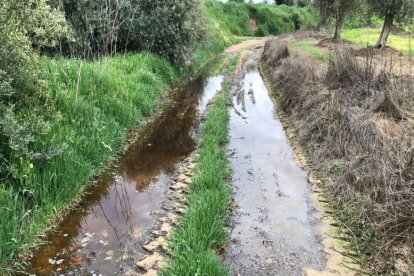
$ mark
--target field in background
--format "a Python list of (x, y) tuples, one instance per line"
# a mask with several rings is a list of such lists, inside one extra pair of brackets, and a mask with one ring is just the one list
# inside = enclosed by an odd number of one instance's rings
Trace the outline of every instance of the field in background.
[[(343, 32), (343, 38), (364, 47), (369, 46), (374, 46), (379, 38), (381, 32), (381, 28), (360, 28), (356, 29), (348, 29)], [(412, 48), (412, 38), (408, 35), (404, 35), (390, 34), (387, 45), (394, 48), (399, 51), (411, 56), (414, 56), (414, 52)]]

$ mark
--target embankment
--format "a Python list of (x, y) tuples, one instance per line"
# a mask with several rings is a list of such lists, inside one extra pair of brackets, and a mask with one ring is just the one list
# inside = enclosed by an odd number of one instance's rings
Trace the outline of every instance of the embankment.
[(371, 61), (373, 56), (368, 51), (363, 61), (357, 61), (352, 52), (345, 49), (338, 49), (333, 54), (333, 61), (328, 64), (317, 60), (308, 55), (290, 54), (287, 44), (276, 40), (266, 43), (263, 59), (264, 66), (274, 87), (274, 94), (279, 104), (279, 110), (286, 117), (285, 126), (292, 133), (305, 154), (312, 171), (322, 180), (320, 184), (334, 211), (333, 215), (360, 260), (374, 273), (388, 275), (394, 273), (409, 275), (414, 272), (413, 258), (414, 254), (414, 208), (414, 178), (413, 173), (414, 147), (414, 124), (412, 119), (414, 98), (410, 88), (413, 83), (411, 78), (399, 76), (386, 68), (373, 68)]

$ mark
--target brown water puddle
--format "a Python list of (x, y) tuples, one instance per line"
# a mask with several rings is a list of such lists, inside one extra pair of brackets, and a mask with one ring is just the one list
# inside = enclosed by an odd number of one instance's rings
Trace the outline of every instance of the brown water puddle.
[(231, 236), (231, 241), (226, 251), (225, 258), (227, 262), (233, 270), (235, 275), (303, 275), (303, 267), (310, 267), (318, 270), (323, 268), (325, 264), (325, 258), (324, 249), (321, 243), (320, 222), (315, 213), (317, 209), (314, 204), (306, 173), (295, 164), (293, 151), (289, 143), (281, 123), (274, 112), (274, 106), (268, 91), (258, 70), (256, 56), (259, 51), (251, 51), (251, 58), (247, 60), (244, 66), (245, 74), (238, 90), (232, 92), (233, 102), (234, 107), (231, 111), (230, 128), (230, 141), (228, 147), (230, 154), (230, 160), (234, 173), (231, 183), (234, 193), (234, 199), (236, 206), (232, 220), (233, 230)]
[(216, 73), (223, 66), (221, 57), (206, 67), (196, 78), (172, 93), (172, 104), (165, 105), (158, 119), (145, 128), (141, 137), (122, 158), (118, 168), (108, 173), (92, 188), (88, 192), (78, 209), (69, 213), (60, 224), (56, 232), (47, 237), (48, 244), (41, 247), (34, 255), (28, 273), (40, 275), (118, 275), (123, 273), (123, 267), (133, 264), (136, 259), (130, 256), (140, 254), (141, 247), (156, 221), (156, 214), (162, 211), (162, 203), (168, 190), (168, 184), (181, 161), (194, 151), (196, 144), (195, 137), (201, 114), (205, 111), (208, 103), (221, 88), (223, 76)]

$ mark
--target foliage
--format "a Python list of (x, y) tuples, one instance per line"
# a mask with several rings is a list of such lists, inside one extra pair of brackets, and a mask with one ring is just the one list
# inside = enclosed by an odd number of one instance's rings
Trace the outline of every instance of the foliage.
[(394, 15), (398, 20), (411, 19), (414, 12), (414, 0), (385, 0), (381, 1), (371, 0), (367, 0), (369, 5), (371, 9), (379, 15), (384, 17), (388, 14)]
[(161, 55), (169, 60), (182, 65), (189, 66), (192, 61), (194, 51), (203, 37), (205, 30), (203, 26), (203, 19), (201, 10), (202, 4), (202, 0), (165, 0), (161, 1), (145, 0), (140, 0), (138, 12), (135, 24), (131, 34), (132, 39), (136, 43), (140, 43), (140, 49), (150, 51)]
[[(5, 0), (0, 2), (0, 36), (2, 40), (0, 47), (0, 80), (5, 83), (1, 85), (0, 101), (4, 103), (14, 102), (27, 96), (40, 91), (39, 85), (40, 83), (37, 79), (37, 71), (36, 64), (38, 57), (32, 46), (36, 48), (44, 46), (55, 46), (58, 38), (63, 36), (70, 37), (70, 32), (66, 24), (63, 14), (53, 9), (48, 5), (46, 0), (37, 0), (21, 1)], [(5, 91), (4, 85), (8, 87)]]
[(188, 66), (192, 61), (194, 52), (205, 32), (202, 14), (202, 0), (168, 0), (162, 1), (140, 0), (88, 0), (84, 1), (54, 0), (54, 6), (63, 8), (77, 35), (77, 42), (66, 44), (65, 50), (66, 54), (74, 53), (79, 56), (92, 57), (98, 55), (113, 54), (121, 50), (134, 51), (132, 50), (148, 51), (158, 54), (175, 63)]
[(340, 39), (344, 23), (346, 18), (350, 13), (352, 11), (357, 9), (361, 7), (362, 0), (316, 0), (314, 4), (319, 13), (319, 22), (318, 27), (326, 26), (331, 19), (335, 19), (335, 32), (334, 39)]
[(375, 46), (378, 48), (385, 47), (390, 33), (395, 20), (402, 21), (412, 21), (414, 13), (414, 0), (390, 0), (378, 1), (368, 0), (368, 3), (372, 11), (383, 17), (384, 21), (383, 28), (378, 41)]
[[(219, 23), (223, 29), (232, 34), (240, 36), (247, 36), (256, 35), (260, 36), (271, 35), (279, 35), (283, 33), (293, 32), (303, 27), (316, 26), (316, 20), (315, 15), (306, 8), (301, 8), (282, 5), (250, 4), (241, 4), (232, 2), (226, 3), (221, 3), (216, 1), (208, 0), (205, 4), (209, 12), (210, 17), (214, 18)], [(258, 25), (255, 31), (250, 28), (250, 19), (257, 21)]]
[(54, 116), (45, 109), (39, 110), (46, 99), (44, 81), (38, 76), (39, 70), (39, 57), (36, 51), (37, 47), (56, 45), (59, 36), (70, 37), (70, 32), (61, 13), (51, 8), (45, 0), (17, 1), (7, 1), (0, 2), (0, 36), (2, 40), (0, 47), (0, 98), (0, 183), (5, 182), (10, 178), (15, 179), (21, 186), (29, 164), (34, 160), (48, 160), (60, 151), (61, 147), (52, 149), (44, 145), (36, 145), (36, 141), (50, 130), (51, 124), (45, 121), (45, 116)]

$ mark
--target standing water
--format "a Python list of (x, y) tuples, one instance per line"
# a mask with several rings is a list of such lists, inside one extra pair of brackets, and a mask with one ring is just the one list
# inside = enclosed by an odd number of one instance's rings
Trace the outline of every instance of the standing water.
[(173, 104), (164, 107), (159, 118), (145, 128), (141, 137), (128, 151), (121, 160), (118, 168), (107, 174), (89, 191), (77, 209), (70, 212), (62, 221), (56, 231), (48, 237), (47, 244), (41, 247), (35, 254), (28, 272), (37, 275), (118, 275), (123, 273), (123, 269), (133, 264), (135, 258), (130, 258), (131, 254), (140, 255), (141, 246), (135, 246), (131, 249), (128, 245), (135, 244), (144, 245), (146, 237), (151, 231), (156, 222), (156, 213), (162, 212), (162, 206), (169, 183), (181, 161), (187, 157), (195, 148), (195, 131), (199, 124), (199, 117), (205, 110), (208, 103), (221, 88), (223, 76), (215, 73), (222, 63), (218, 59), (203, 70), (199, 76), (172, 94)]
[(231, 241), (225, 255), (228, 264), (232, 267), (235, 275), (303, 275), (302, 269), (306, 267), (320, 269), (324, 268), (325, 258), (317, 225), (318, 221), (314, 214), (315, 210), (312, 201), (306, 173), (298, 167), (294, 160), (294, 155), (281, 123), (274, 113), (274, 106), (267, 89), (257, 68), (256, 59), (249, 59), (245, 65), (245, 76), (240, 90), (232, 93), (234, 108), (231, 112), (230, 127), (230, 142), (228, 147), (231, 154), (230, 159), (234, 174), (231, 184), (234, 190), (234, 198), (237, 208), (232, 219), (233, 230), (231, 236)]

